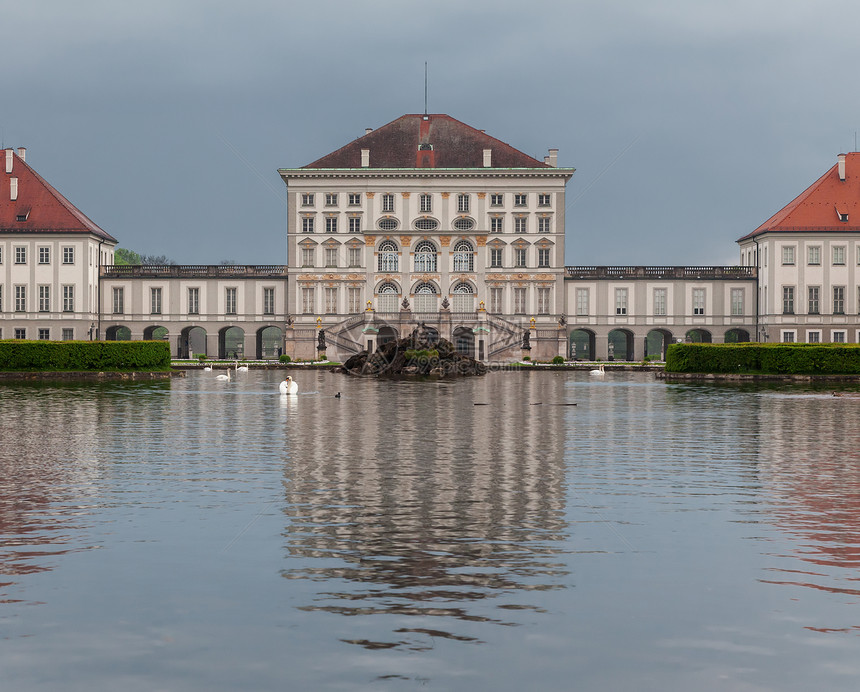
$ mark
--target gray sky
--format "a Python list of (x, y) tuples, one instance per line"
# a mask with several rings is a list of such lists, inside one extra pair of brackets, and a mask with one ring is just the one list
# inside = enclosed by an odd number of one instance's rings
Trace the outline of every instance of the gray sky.
[(559, 165), (578, 169), (568, 186), (567, 264), (736, 264), (736, 239), (754, 229), (830, 167), (840, 152), (854, 150), (860, 115), (857, 32), (860, 5), (853, 0), (660, 0), (586, 1), (432, 0), (202, 1), (32, 0), (28, 3), (0, 0), (3, 15), (0, 126), (4, 146), (27, 146), (29, 163), (125, 247), (187, 263), (284, 263), (285, 197), (277, 167), (300, 167), (405, 113), (423, 112), (425, 60), (430, 64), (430, 112), (449, 114), (541, 159), (549, 147), (559, 147)]

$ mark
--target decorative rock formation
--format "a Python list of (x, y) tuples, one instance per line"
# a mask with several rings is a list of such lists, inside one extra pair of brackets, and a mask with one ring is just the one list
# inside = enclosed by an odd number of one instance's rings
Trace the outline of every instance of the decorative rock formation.
[(378, 347), (373, 354), (363, 351), (349, 358), (343, 365), (333, 369), (332, 371), (361, 376), (376, 375), (418, 375), (440, 377), (448, 377), (485, 374), (488, 370), (485, 364), (458, 352), (452, 343), (444, 339), (432, 340), (421, 324), (407, 337), (387, 342)]

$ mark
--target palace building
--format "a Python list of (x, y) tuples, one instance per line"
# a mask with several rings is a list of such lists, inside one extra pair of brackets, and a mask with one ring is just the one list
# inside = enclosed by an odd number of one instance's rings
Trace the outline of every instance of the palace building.
[(284, 353), (303, 360), (317, 357), (322, 330), (329, 358), (336, 361), (410, 332), (418, 325), (455, 343), (458, 349), (484, 361), (510, 362), (522, 357), (524, 340), (534, 361), (565, 358), (635, 360), (663, 356), (668, 345), (678, 341), (860, 341), (860, 282), (860, 154), (840, 155), (838, 163), (802, 195), (741, 240), (738, 266), (564, 266), (567, 226), (565, 194), (574, 169), (558, 167), (558, 150), (552, 149), (540, 160), (445, 114), (407, 114), (300, 168), (279, 169), (288, 197), (287, 265), (117, 265), (112, 261), (117, 241), (78, 210), (25, 162), (25, 150), (4, 150), (5, 173), (0, 184), (0, 339), (167, 339), (175, 357), (206, 356), (273, 359)]

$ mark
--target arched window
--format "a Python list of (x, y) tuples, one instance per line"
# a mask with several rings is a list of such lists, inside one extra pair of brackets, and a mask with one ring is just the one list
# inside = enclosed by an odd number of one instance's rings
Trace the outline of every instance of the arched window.
[(466, 282), (461, 282), (454, 287), (453, 292), (453, 312), (474, 312), (474, 291), (472, 286)]
[(424, 282), (417, 285), (414, 291), (414, 296), (415, 312), (423, 312), (425, 313), (437, 311), (437, 302), (436, 289), (433, 284)]
[(453, 271), (458, 272), (469, 272), (474, 271), (474, 256), (473, 249), (470, 243), (466, 241), (459, 241), (454, 248), (454, 258)]
[(386, 282), (379, 286), (377, 290), (378, 297), (377, 300), (377, 308), (379, 312), (397, 312), (399, 308), (399, 298), (400, 292), (397, 286), (390, 282)]
[(427, 272), (435, 272), (437, 268), (437, 252), (435, 247), (430, 241), (422, 241), (417, 244), (414, 253), (414, 271)]
[(392, 241), (388, 240), (381, 243), (378, 250), (378, 271), (383, 272), (398, 272), (398, 254), (396, 244)]

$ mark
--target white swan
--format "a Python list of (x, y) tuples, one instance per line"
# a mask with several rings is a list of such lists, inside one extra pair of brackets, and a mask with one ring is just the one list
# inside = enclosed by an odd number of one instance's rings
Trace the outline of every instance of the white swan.
[(597, 376), (601, 376), (605, 375), (604, 364), (602, 363), (598, 365), (598, 369), (594, 369), (590, 371), (590, 375)]
[(249, 369), (247, 365), (243, 365), (239, 366), (238, 363), (236, 367), (237, 372), (247, 372)]
[(298, 391), (298, 384), (293, 380), (291, 376), (287, 376), (286, 379), (279, 384), (279, 390), (281, 394), (295, 395)]
[(203, 369), (203, 371), (208, 372), (212, 371), (212, 367), (210, 365), (206, 365)]
[(224, 380), (228, 381), (231, 379), (230, 375), (230, 371), (228, 367), (226, 370), (226, 374), (218, 374), (215, 379), (220, 380)]

